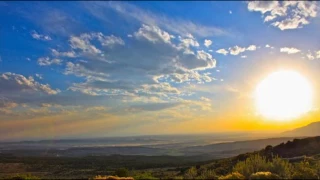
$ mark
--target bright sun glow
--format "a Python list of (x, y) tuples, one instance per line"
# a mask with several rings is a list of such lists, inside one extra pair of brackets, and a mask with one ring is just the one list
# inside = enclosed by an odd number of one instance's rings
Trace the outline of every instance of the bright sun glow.
[(312, 107), (312, 89), (310, 83), (303, 76), (296, 72), (292, 71), (279, 71), (271, 74), (258, 84), (255, 93), (256, 105), (259, 113), (265, 117), (270, 119), (281, 120), (288, 120), (299, 116), (309, 111)]

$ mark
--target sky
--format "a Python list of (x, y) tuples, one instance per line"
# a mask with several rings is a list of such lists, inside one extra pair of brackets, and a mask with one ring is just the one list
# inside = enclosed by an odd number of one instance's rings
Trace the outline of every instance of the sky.
[(320, 22), (318, 2), (296, 1), (279, 2), (275, 1), (237, 2), (111, 2), (95, 1), (64, 2), (0, 2), (0, 140), (97, 137), (157, 134), (211, 133), (220, 132), (249, 131), (282, 131), (305, 125), (318, 119), (319, 97), (315, 94), (312, 111), (300, 118), (287, 122), (273, 122), (262, 117), (256, 111), (252, 94), (256, 86), (266, 75), (281, 69), (292, 69), (301, 73), (312, 83), (315, 93), (319, 89), (320, 46), (319, 35)]

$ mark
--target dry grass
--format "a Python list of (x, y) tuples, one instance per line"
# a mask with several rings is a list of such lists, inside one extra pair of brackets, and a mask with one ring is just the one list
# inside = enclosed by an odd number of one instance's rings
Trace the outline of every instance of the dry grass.
[(96, 176), (92, 179), (95, 180), (134, 180), (134, 178), (130, 177), (124, 177), (110, 176), (103, 176), (100, 175)]

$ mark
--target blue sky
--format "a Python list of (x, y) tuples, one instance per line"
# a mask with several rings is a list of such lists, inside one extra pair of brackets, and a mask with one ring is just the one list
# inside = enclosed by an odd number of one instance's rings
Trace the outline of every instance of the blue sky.
[[(245, 130), (239, 124), (255, 124), (252, 128), (260, 127), (262, 121), (257, 117), (252, 100), (252, 93), (257, 83), (267, 74), (281, 68), (290, 68), (301, 72), (311, 80), (316, 89), (320, 54), (318, 2), (279, 2), (275, 1), (247, 2), (218, 1), (214, 2), (102, 2), (80, 1), (78, 2), (0, 2), (1, 35), (0, 48), (0, 115), (1, 119), (0, 136), (4, 139), (81, 137), (102, 136), (215, 132)], [(313, 108), (319, 107), (317, 99)], [(270, 126), (261, 129), (272, 130)]]

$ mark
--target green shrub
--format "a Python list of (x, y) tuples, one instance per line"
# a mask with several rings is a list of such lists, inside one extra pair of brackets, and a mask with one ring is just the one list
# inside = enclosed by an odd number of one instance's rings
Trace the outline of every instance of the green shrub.
[(316, 171), (318, 176), (320, 177), (320, 161), (318, 161), (315, 166)]
[(98, 175), (94, 177), (93, 180), (135, 180), (131, 177), (124, 177), (110, 176), (104, 176)]
[(115, 175), (119, 177), (128, 177), (129, 175), (129, 170), (125, 168), (119, 168), (121, 169), (117, 169), (115, 172)]
[(234, 172), (230, 174), (227, 174), (229, 175), (219, 177), (219, 179), (223, 180), (232, 179), (246, 179), (245, 176), (244, 176), (238, 172)]
[(252, 174), (249, 179), (251, 180), (260, 179), (281, 179), (281, 177), (277, 175), (270, 172), (257, 172), (253, 174)]
[(149, 172), (143, 172), (141, 173), (137, 173), (132, 177), (136, 180), (141, 180), (139, 179), (144, 180), (154, 180), (158, 179), (158, 178), (151, 176), (153, 175)]
[(40, 178), (36, 176), (34, 176), (30, 174), (19, 174), (14, 176), (8, 179), (12, 180), (39, 180)]
[(192, 168), (188, 169), (184, 175), (184, 179), (195, 179), (197, 176), (197, 169), (194, 167), (190, 167)]
[(293, 173), (292, 178), (293, 179), (319, 179), (316, 168), (314, 168), (306, 161), (302, 161), (302, 162), (295, 164)]
[(278, 175), (282, 178), (287, 179), (291, 178), (291, 174), (293, 170), (293, 166), (287, 160), (277, 157), (273, 158), (273, 159), (271, 163), (271, 166), (269, 170), (270, 172)]
[(244, 161), (241, 161), (236, 164), (233, 171), (236, 172), (238, 172), (245, 176), (247, 178), (249, 178), (251, 174), (262, 171), (269, 171), (271, 164), (268, 162), (267, 162), (266, 158), (258, 155), (253, 155), (249, 157)]
[(184, 179), (183, 176), (176, 176), (171, 179), (175, 180), (183, 180)]
[(213, 180), (218, 179), (218, 177), (214, 171), (212, 170), (203, 170), (200, 172), (201, 174), (195, 178), (198, 179), (208, 179)]

